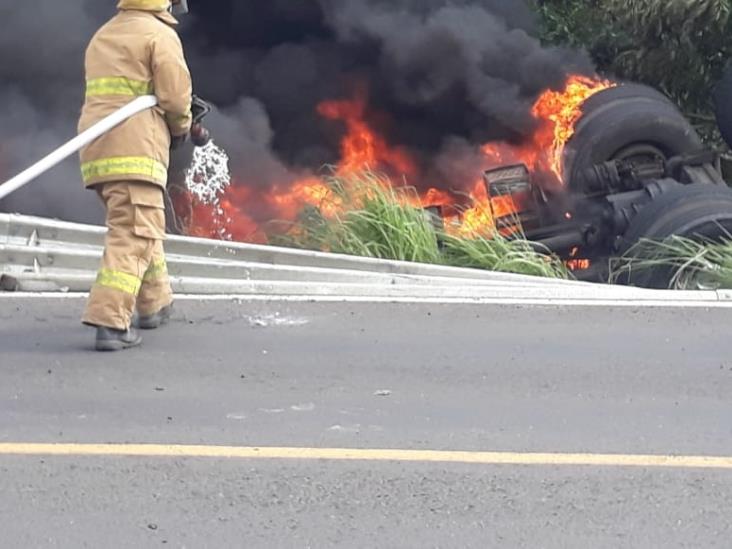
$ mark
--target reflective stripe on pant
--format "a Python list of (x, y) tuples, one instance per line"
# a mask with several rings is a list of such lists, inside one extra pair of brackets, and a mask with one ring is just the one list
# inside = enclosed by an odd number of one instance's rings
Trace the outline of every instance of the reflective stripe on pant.
[(137, 301), (137, 309), (141, 315), (149, 315), (155, 313), (172, 302), (172, 295), (169, 277), (166, 264), (162, 240), (156, 240), (153, 249), (152, 259), (149, 267), (143, 278), (141, 287)]
[(105, 205), (108, 231), (105, 241), (105, 250), (96, 284), (92, 288), (83, 321), (87, 324), (124, 330), (129, 328), (135, 306), (143, 316), (154, 313), (172, 302), (172, 294), (164, 258), (163, 243), (165, 236), (165, 216), (162, 190), (156, 185), (138, 182), (112, 182), (102, 184), (96, 189)]

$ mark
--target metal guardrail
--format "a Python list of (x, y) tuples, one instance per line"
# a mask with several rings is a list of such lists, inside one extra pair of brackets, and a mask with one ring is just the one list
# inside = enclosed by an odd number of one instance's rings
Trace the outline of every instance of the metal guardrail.
[[(343, 283), (366, 284), (405, 285), (455, 286), (456, 279), (447, 277), (434, 277), (400, 274), (389, 274), (354, 270), (262, 264), (232, 261), (204, 259), (169, 254), (167, 259), (170, 275), (178, 278), (227, 279), (242, 281), (291, 281), (315, 283), (325, 283), (337, 281)], [(38, 275), (86, 272), (94, 274), (102, 256), (102, 249), (86, 249), (34, 247), (11, 245), (0, 245), (0, 262), (6, 275), (21, 275), (32, 272)], [(507, 282), (485, 279), (458, 279), (472, 286), (505, 286)], [(545, 286), (527, 281), (510, 283), (516, 287)]]
[[(493, 282), (540, 284), (586, 285), (575, 281), (554, 280), (504, 273), (393, 261), (357, 257), (311, 251), (250, 244), (218, 241), (188, 237), (170, 236), (166, 242), (166, 253), (170, 256), (180, 256), (211, 260), (235, 261), (275, 266), (308, 267), (389, 274), (489, 280)], [(0, 244), (50, 248), (65, 247), (81, 248), (88, 247), (101, 249), (106, 229), (102, 227), (72, 223), (43, 218), (13, 214), (0, 214)]]
[[(169, 268), (174, 288), (176, 292), (206, 295), (232, 294), (243, 295), (294, 295), (402, 298), (492, 299), (512, 295), (526, 298), (641, 301), (654, 300), (668, 293), (625, 287), (617, 287), (485, 271), (364, 258), (300, 250), (172, 236), (166, 243)], [(54, 291), (87, 292), (93, 283), (102, 253), (106, 228), (14, 214), (0, 214), (0, 289), (43, 292)], [(673, 294), (676, 300), (717, 301), (721, 296), (714, 292), (682, 292)]]

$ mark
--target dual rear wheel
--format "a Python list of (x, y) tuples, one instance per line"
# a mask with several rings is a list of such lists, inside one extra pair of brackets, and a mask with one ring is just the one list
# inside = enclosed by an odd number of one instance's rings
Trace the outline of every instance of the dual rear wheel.
[[(638, 165), (658, 164), (677, 156), (700, 152), (704, 146), (696, 131), (672, 102), (658, 91), (642, 85), (626, 84), (600, 92), (587, 100), (583, 108), (583, 116), (576, 126), (575, 134), (568, 146), (564, 161), (564, 169), (569, 187), (573, 192), (587, 196), (592, 192), (585, 176), (595, 165), (612, 160), (625, 160)], [(664, 241), (673, 235), (718, 241), (732, 235), (732, 190), (725, 186), (698, 184), (682, 185), (661, 195), (640, 210), (621, 239), (617, 250), (619, 255), (632, 254), (641, 248), (635, 246), (642, 240)], [(639, 286), (655, 288), (668, 288), (676, 273), (673, 267), (657, 267), (633, 272), (622, 281)], [(727, 99), (720, 123), (728, 122), (722, 131), (732, 143), (732, 70), (720, 89)]]

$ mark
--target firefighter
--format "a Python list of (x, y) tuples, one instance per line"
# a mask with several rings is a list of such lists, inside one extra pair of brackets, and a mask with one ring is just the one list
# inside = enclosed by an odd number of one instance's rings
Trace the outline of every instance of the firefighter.
[(158, 98), (158, 106), (135, 116), (87, 146), (80, 152), (82, 177), (86, 187), (96, 191), (105, 205), (107, 232), (103, 259), (82, 320), (85, 324), (96, 328), (96, 349), (100, 351), (116, 351), (141, 345), (142, 338), (132, 325), (135, 308), (137, 312), (136, 328), (155, 329), (169, 321), (173, 300), (163, 247), (165, 236), (164, 191), (167, 179), (170, 148), (184, 143), (191, 130), (192, 83), (180, 40), (174, 28), (177, 23), (174, 14), (187, 12), (187, 0), (120, 0), (117, 14), (96, 33), (86, 52), (86, 98), (78, 128), (83, 131), (137, 97), (153, 94)]

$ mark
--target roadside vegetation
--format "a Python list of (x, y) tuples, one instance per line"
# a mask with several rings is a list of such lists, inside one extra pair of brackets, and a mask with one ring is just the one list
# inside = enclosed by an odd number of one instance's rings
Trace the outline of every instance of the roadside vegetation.
[(343, 177), (334, 176), (326, 179), (331, 191), (319, 208), (308, 208), (280, 243), (287, 245), (359, 256), (454, 266), (564, 279), (572, 277), (561, 260), (548, 252), (540, 253), (532, 244), (520, 236), (507, 238), (498, 234), (470, 237), (455, 236), (446, 232), (441, 223), (419, 205), (419, 198), (415, 189), (407, 186), (393, 186), (385, 176), (366, 171)]
[(654, 272), (663, 272), (669, 281), (669, 289), (691, 290), (706, 289), (732, 289), (732, 236), (718, 242), (674, 236), (662, 242), (647, 240), (641, 241), (624, 257), (612, 262), (612, 281), (632, 281), (637, 277), (644, 277)]

